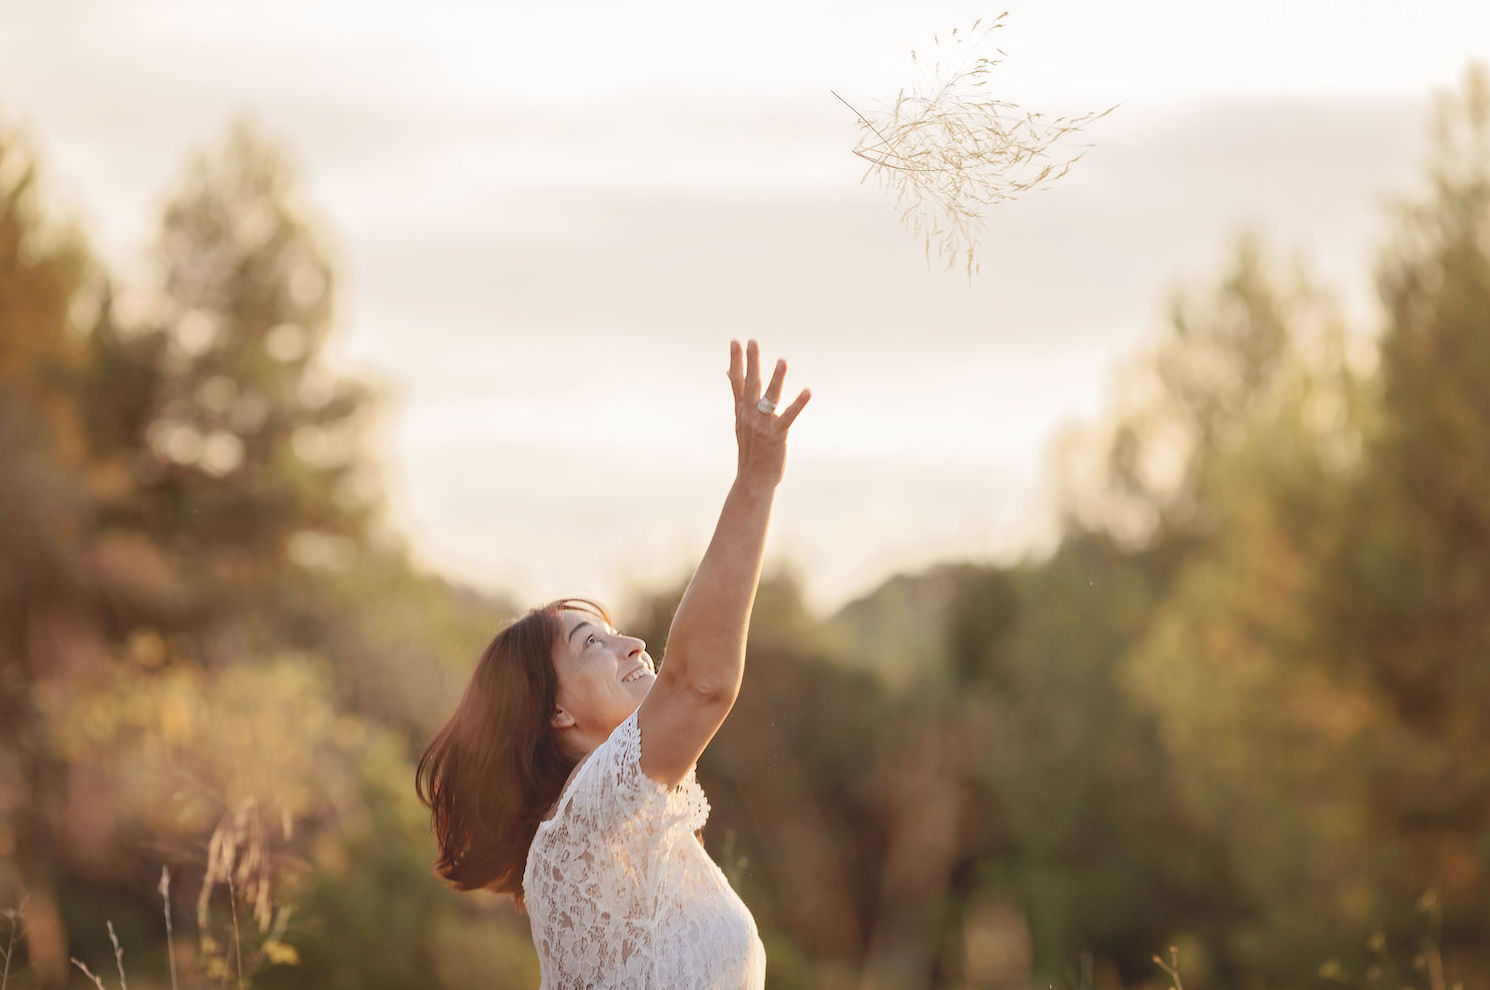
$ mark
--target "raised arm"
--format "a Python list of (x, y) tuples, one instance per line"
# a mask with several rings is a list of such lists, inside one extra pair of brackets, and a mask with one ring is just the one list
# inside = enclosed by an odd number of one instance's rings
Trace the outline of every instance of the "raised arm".
[[(748, 626), (761, 571), (772, 502), (784, 470), (786, 439), (790, 426), (811, 396), (804, 388), (789, 407), (777, 414), (757, 408), (763, 398), (758, 345), (751, 339), (743, 353), (738, 341), (731, 341), (729, 377), (734, 397), (737, 448), (737, 475), (727, 495), (713, 537), (674, 616), (661, 669), (637, 716), (643, 739), (641, 766), (648, 777), (673, 787), (688, 774), (730, 710), (741, 688)], [(774, 407), (780, 399), (786, 368), (785, 360), (778, 361), (763, 397)]]

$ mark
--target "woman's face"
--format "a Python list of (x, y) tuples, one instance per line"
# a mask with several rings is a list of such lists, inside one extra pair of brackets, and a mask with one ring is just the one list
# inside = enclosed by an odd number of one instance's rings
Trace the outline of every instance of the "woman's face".
[(640, 704), (656, 679), (654, 664), (641, 639), (620, 634), (597, 615), (567, 608), (559, 613), (561, 632), (553, 651), (558, 686), (553, 728), (569, 732), (573, 750), (589, 751), (610, 735)]

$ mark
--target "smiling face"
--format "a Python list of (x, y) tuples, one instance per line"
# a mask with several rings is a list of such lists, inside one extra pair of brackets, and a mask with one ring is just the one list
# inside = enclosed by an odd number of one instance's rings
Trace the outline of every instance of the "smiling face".
[(577, 759), (595, 748), (640, 705), (656, 679), (654, 664), (640, 638), (621, 635), (596, 614), (566, 609), (559, 612), (561, 631), (552, 653), (558, 682), (556, 709), (550, 722), (565, 750)]

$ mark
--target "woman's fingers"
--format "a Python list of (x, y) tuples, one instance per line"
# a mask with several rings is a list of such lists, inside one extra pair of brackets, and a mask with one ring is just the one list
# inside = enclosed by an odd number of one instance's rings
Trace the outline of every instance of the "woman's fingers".
[[(779, 359), (774, 367), (772, 376), (762, 397), (761, 388), (759, 344), (752, 338), (742, 350), (739, 340), (731, 340), (729, 377), (736, 401), (748, 407), (756, 406), (763, 397), (775, 405), (779, 405), (787, 367), (785, 359)], [(789, 407), (775, 416), (783, 430), (789, 428), (811, 396), (810, 390), (803, 389)]]
[(774, 404), (779, 403), (785, 374), (787, 367), (785, 359), (778, 359), (775, 366), (772, 377), (766, 389), (764, 398), (769, 400)]
[(759, 347), (757, 342), (752, 339), (747, 342), (746, 351), (746, 372), (745, 376), (743, 400), (751, 405), (755, 405), (759, 400), (761, 392), (761, 387), (759, 363)]
[(741, 346), (737, 340), (730, 340), (730, 364), (728, 374), (735, 400), (739, 402), (743, 399), (744, 383), (743, 359)]
[(809, 389), (804, 388), (787, 409), (780, 413), (779, 419), (782, 429), (789, 429), (792, 424), (811, 397), (811, 393)]

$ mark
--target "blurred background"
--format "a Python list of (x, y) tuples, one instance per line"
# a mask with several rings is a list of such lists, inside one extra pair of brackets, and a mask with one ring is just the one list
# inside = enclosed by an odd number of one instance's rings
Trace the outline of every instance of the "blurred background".
[(738, 705), (698, 769), (713, 806), (705, 842), (757, 916), (775, 988), (1159, 988), (1248, 988), (1490, 988), (1490, 109), (1490, 10), (1465, 4), (1076, 2), (1010, 9), (992, 94), (1052, 116), (1119, 107), (1078, 136), (1087, 154), (1060, 182), (989, 211), (976, 276), (935, 267), (858, 157), (855, 108), (882, 111), (951, 29), (1000, 13), (960, 2), (563, 5), (61, 0), (0, 8), (0, 947), (0, 989), (102, 984), (354, 988), (537, 986), (526, 920), (505, 898), (444, 890), (411, 770), (495, 630), (531, 605), (566, 593), (599, 596), (661, 658), (672, 612), (710, 533), (733, 466), (726, 341), (753, 335), (816, 395), (794, 431)]

